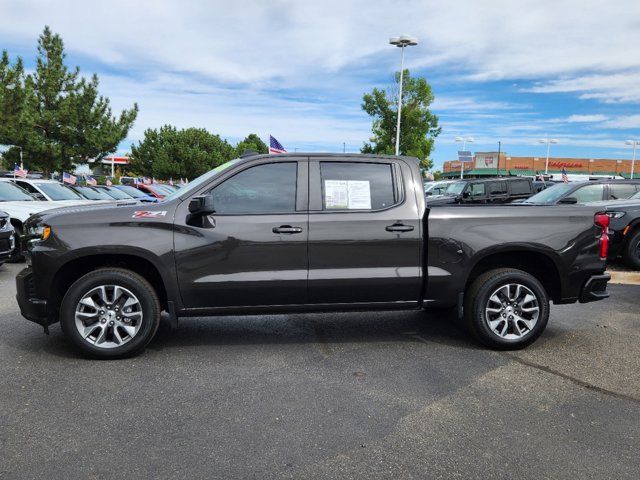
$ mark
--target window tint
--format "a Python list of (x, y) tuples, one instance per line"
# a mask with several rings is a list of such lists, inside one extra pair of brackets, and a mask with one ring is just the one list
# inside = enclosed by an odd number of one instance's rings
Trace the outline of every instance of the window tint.
[(528, 194), (532, 193), (530, 185), (528, 181), (524, 180), (515, 180), (510, 182), (511, 190), (512, 194), (517, 195), (524, 194)]
[(595, 184), (593, 185), (587, 185), (580, 188), (567, 196), (571, 197), (575, 197), (579, 203), (583, 203), (603, 200), (604, 184)]
[(470, 192), (472, 197), (480, 196), (484, 196), (486, 193), (485, 183), (472, 183), (470, 187)]
[(214, 201), (214, 206), (217, 213), (228, 214), (255, 214), (295, 212), (296, 201), (297, 164), (293, 162), (260, 165), (246, 169), (226, 180), (211, 191)]
[(635, 184), (609, 184), (609, 193), (610, 199), (625, 199), (629, 198), (635, 194), (637, 190)]
[(493, 195), (498, 195), (505, 194), (507, 193), (507, 189), (506, 182), (502, 181), (498, 181), (500, 182), (491, 182), (489, 185), (489, 190), (492, 196)]
[(322, 183), (323, 209), (375, 210), (383, 209), (394, 205), (397, 200), (393, 178), (392, 165), (384, 163), (367, 163), (321, 162), (320, 166)]

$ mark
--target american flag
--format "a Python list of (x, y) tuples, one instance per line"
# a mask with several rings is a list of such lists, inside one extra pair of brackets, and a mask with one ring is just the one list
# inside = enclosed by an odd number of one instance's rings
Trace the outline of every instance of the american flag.
[(150, 181), (152, 180), (147, 177), (143, 177), (142, 180), (142, 184), (147, 185), (151, 184), (152, 182)]
[(106, 183), (106, 186), (112, 186), (113, 184), (111, 180), (107, 179), (105, 183)]
[(563, 167), (561, 171), (562, 180), (565, 184), (568, 183), (568, 176), (565, 168)]
[(27, 176), (28, 171), (23, 169), (23, 168), (21, 165), (20, 167), (16, 164), (14, 164), (14, 172), (13, 170), (14, 177), (17, 177), (26, 178)]
[(87, 175), (85, 178), (85, 181), (87, 185), (93, 185), (91, 186), (97, 185), (97, 181), (91, 176)]
[(272, 136), (270, 134), (270, 139), (269, 154), (279, 154), (286, 153), (286, 149)]
[(175, 185), (174, 184), (172, 178), (170, 178), (168, 184), (171, 186)]
[(66, 172), (63, 172), (62, 178), (63, 182), (63, 183), (67, 183), (73, 185), (75, 185), (77, 180), (77, 177)]

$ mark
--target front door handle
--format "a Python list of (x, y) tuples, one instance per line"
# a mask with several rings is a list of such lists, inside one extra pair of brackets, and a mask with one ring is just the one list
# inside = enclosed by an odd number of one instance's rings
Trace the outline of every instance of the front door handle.
[(399, 223), (395, 223), (395, 224), (385, 227), (386, 231), (393, 232), (406, 232), (413, 231), (414, 227), (410, 225), (406, 225)]
[(293, 227), (289, 225), (283, 225), (279, 227), (274, 227), (272, 230), (273, 233), (278, 234), (293, 234), (300, 233), (304, 230), (300, 227)]

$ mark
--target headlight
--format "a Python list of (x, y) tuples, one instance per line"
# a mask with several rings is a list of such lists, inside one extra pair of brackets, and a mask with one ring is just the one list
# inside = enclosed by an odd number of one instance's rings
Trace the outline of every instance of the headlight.
[(47, 225), (41, 224), (40, 225), (36, 225), (28, 227), (25, 232), (30, 242), (36, 241), (45, 240), (50, 237), (51, 231), (51, 227)]

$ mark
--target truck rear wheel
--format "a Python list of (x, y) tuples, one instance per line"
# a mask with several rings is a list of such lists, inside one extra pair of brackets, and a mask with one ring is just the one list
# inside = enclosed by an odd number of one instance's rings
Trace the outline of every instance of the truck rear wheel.
[(472, 335), (481, 343), (488, 347), (501, 350), (520, 349), (534, 342), (542, 333), (547, 325), (549, 314), (549, 301), (547, 293), (541, 283), (533, 276), (523, 271), (515, 269), (496, 269), (485, 273), (477, 278), (465, 294), (464, 313), (465, 324)]
[(640, 229), (637, 229), (631, 236), (628, 241), (623, 253), (623, 258), (627, 266), (634, 269), (640, 270)]
[(146, 279), (129, 270), (117, 268), (101, 268), (85, 275), (72, 284), (63, 299), (60, 310), (60, 322), (64, 333), (82, 352), (92, 357), (108, 359), (128, 357), (141, 352), (155, 335), (160, 322), (160, 303), (156, 292)]

